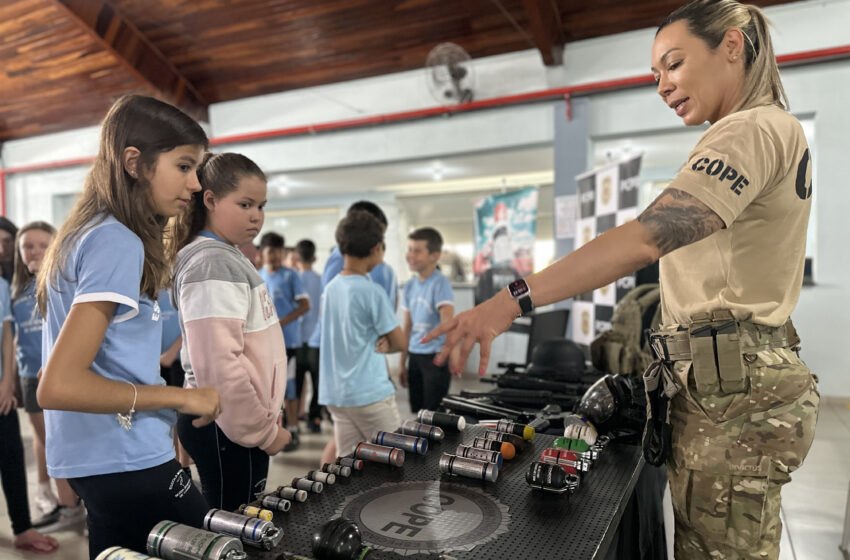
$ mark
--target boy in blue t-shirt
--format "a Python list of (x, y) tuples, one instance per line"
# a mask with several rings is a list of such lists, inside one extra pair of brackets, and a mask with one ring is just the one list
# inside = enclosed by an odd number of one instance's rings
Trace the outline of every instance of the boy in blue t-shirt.
[(451, 377), (447, 362), (441, 366), (434, 365), (433, 360), (445, 342), (445, 335), (423, 344), (420, 339), (441, 323), (450, 320), (454, 314), (453, 292), (449, 281), (436, 267), (441, 254), (443, 240), (438, 231), (428, 227), (416, 230), (409, 235), (406, 259), (410, 268), (415, 274), (405, 285), (402, 303), (404, 314), (404, 334), (409, 343), (409, 365), (407, 364), (408, 352), (402, 351), (400, 363), (400, 383), (409, 389), (411, 411), (415, 413), (421, 409), (436, 410), (444, 396), (448, 393)]
[(319, 403), (327, 406), (334, 422), (337, 455), (344, 456), (351, 453), (359, 442), (368, 441), (375, 430), (393, 431), (399, 426), (401, 419), (395, 400), (395, 388), (389, 378), (385, 358), (379, 354), (406, 350), (407, 342), (398, 324), (390, 301), (383, 289), (369, 278), (368, 273), (384, 259), (383, 225), (368, 212), (356, 211), (348, 214), (340, 223), (336, 231), (336, 239), (344, 260), (342, 270), (324, 289), (321, 307), (321, 337)]
[(293, 435), (290, 443), (285, 446), (283, 451), (294, 451), (300, 442), (297, 436), (300, 396), (296, 390), (296, 380), (295, 357), (297, 349), (301, 346), (301, 334), (298, 319), (310, 310), (311, 302), (303, 288), (297, 272), (283, 265), (284, 249), (284, 237), (274, 232), (268, 232), (261, 237), (260, 246), (264, 266), (259, 272), (267, 286), (277, 312), (283, 332), (287, 358), (287, 386), (285, 398), (285, 428)]
[(312, 345), (310, 340), (318, 322), (319, 306), (322, 290), (322, 277), (314, 271), (312, 267), (315, 260), (316, 245), (310, 240), (304, 239), (296, 243), (295, 250), (298, 256), (297, 265), (301, 282), (310, 299), (311, 309), (299, 319), (302, 343), (296, 355), (296, 393), (301, 397), (306, 372), (310, 372), (313, 389), (308, 415), (308, 425), (313, 433), (319, 433), (321, 429), (321, 408), (318, 402), (319, 372), (319, 348), (318, 341)]

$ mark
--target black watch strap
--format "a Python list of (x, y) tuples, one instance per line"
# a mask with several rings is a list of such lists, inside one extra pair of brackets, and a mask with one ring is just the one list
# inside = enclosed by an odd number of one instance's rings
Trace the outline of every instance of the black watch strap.
[(527, 315), (532, 311), (534, 307), (532, 302), (530, 289), (524, 279), (519, 279), (508, 285), (508, 290), (512, 298), (516, 300), (521, 310), (521, 315)]

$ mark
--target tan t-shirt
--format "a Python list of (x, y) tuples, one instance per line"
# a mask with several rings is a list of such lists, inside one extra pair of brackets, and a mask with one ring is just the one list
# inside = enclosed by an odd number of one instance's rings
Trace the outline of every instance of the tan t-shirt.
[(736, 318), (770, 326), (778, 326), (784, 323), (797, 303), (802, 282), (805, 255), (806, 235), (811, 203), (811, 157), (801, 125), (793, 116), (775, 105), (768, 105), (734, 113), (716, 122), (706, 131), (682, 168), (669, 186), (692, 195), (714, 211), (725, 222), (726, 228), (698, 242), (674, 251), (660, 260), (663, 324), (687, 324), (694, 313), (730, 308)]

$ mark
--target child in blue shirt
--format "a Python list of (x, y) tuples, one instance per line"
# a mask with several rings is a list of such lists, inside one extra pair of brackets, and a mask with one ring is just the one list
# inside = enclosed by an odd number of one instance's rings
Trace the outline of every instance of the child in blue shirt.
[(45, 515), (32, 524), (43, 532), (52, 532), (75, 525), (82, 525), (86, 517), (84, 509), (79, 503), (79, 499), (65, 479), (56, 479), (58, 501), (52, 491), (46, 463), (44, 414), (37, 401), (38, 374), (42, 364), (42, 317), (36, 310), (36, 287), (35, 276), (39, 270), (48, 247), (55, 233), (55, 228), (44, 222), (32, 222), (23, 226), (18, 232), (15, 244), (14, 272), (11, 290), (13, 316), (16, 329), (16, 352), (24, 409), (28, 414), (33, 430), (33, 445), (37, 468), (38, 488), (35, 498), (36, 505)]
[(436, 410), (444, 396), (448, 393), (451, 376), (447, 365), (438, 366), (433, 363), (434, 358), (445, 342), (444, 336), (425, 343), (421, 342), (422, 338), (440, 323), (450, 320), (454, 314), (453, 293), (449, 280), (436, 268), (441, 254), (443, 240), (438, 231), (425, 226), (409, 234), (406, 258), (411, 271), (415, 274), (405, 285), (402, 304), (404, 312), (404, 334), (409, 343), (408, 352), (402, 351), (400, 363), (400, 383), (409, 389), (411, 411), (415, 413), (421, 409)]
[(0, 347), (0, 475), (13, 535), (12, 543), (15, 548), (42, 554), (53, 553), (59, 546), (55, 539), (37, 532), (31, 520), (27, 492), (26, 467), (17, 409), (18, 402), (15, 393), (15, 378), (12, 335), (12, 318), (9, 286), (5, 279), (0, 278), (0, 321), (2, 333)]
[(302, 345), (296, 354), (296, 394), (301, 398), (306, 373), (310, 372), (313, 390), (308, 413), (308, 425), (313, 433), (321, 432), (321, 408), (318, 402), (319, 372), (319, 344), (312, 345), (310, 338), (318, 322), (319, 306), (322, 289), (321, 276), (313, 270), (313, 264), (316, 260), (315, 253), (316, 249), (315, 245), (311, 240), (303, 239), (296, 244), (295, 251), (298, 256), (297, 265), (302, 285), (310, 300), (310, 310), (299, 319)]
[(283, 265), (285, 246), (284, 237), (274, 232), (268, 232), (261, 237), (260, 245), (264, 266), (259, 272), (269, 289), (283, 333), (287, 359), (287, 379), (285, 401), (285, 427), (292, 435), (291, 441), (283, 450), (287, 452), (295, 450), (299, 444), (299, 429), (298, 424), (300, 405), (300, 392), (297, 386), (296, 376), (296, 350), (301, 347), (301, 333), (298, 319), (310, 310), (311, 304), (309, 297), (302, 287), (300, 277), (296, 271)]
[(214, 388), (186, 389), (165, 386), (159, 372), (161, 328), (157, 294), (170, 278), (170, 263), (163, 241), (165, 221), (183, 212), (200, 185), (195, 173), (208, 142), (202, 127), (178, 109), (150, 97), (131, 95), (117, 100), (103, 121), (99, 148), (79, 200), (48, 250), (38, 277), (37, 303), (44, 320), (41, 380), (37, 392), (39, 405), (44, 408), (48, 472), (53, 478), (66, 478), (88, 509), (89, 553), (91, 560), (111, 545), (144, 551), (149, 529), (163, 518), (199, 527), (209, 506), (175, 460), (172, 436), (177, 411), (199, 415), (197, 426), (212, 422), (220, 413), (219, 395)]
[(322, 297), (321, 314), (322, 329), (320, 363), (319, 403), (327, 406), (334, 422), (336, 448), (339, 455), (348, 455), (359, 442), (368, 440), (375, 430), (394, 430), (400, 425), (400, 417), (395, 400), (395, 388), (388, 376), (385, 357), (378, 353), (398, 352), (406, 348), (407, 344), (385, 292), (368, 277), (368, 273), (384, 258), (383, 226), (368, 212), (354, 211), (341, 221), (336, 232), (336, 239), (344, 259), (342, 270), (328, 285)]

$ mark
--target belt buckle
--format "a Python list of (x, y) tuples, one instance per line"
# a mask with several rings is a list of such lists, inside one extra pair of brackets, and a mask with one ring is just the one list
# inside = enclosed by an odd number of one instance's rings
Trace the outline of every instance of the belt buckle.
[(670, 360), (670, 356), (667, 344), (667, 335), (663, 334), (654, 334), (650, 336), (650, 345), (658, 359), (662, 361), (669, 362)]

